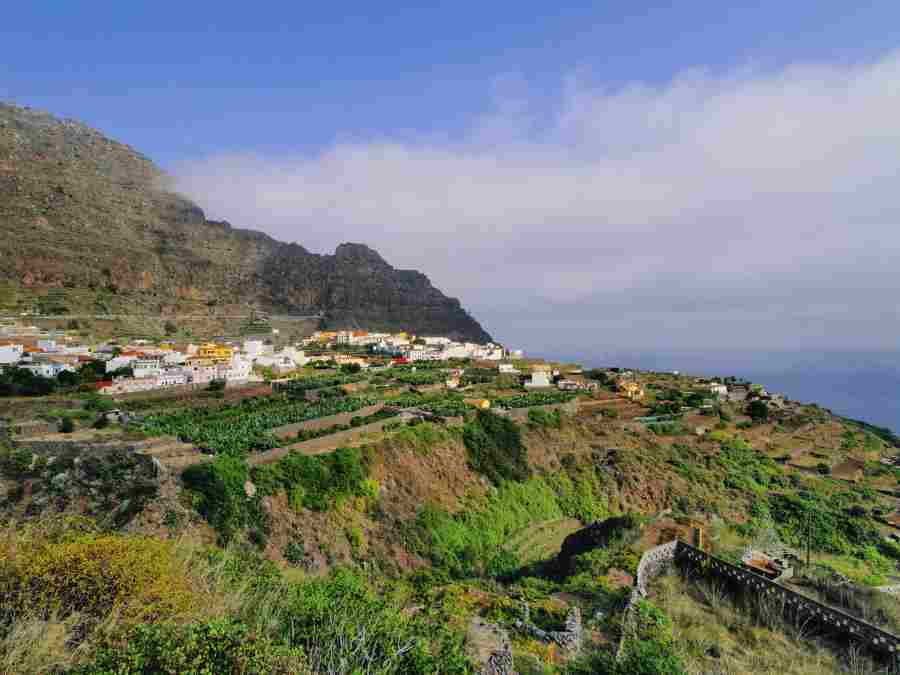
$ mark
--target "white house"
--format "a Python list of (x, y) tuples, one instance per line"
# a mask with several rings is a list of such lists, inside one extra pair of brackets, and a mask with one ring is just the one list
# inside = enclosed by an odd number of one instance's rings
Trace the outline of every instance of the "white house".
[(13, 344), (9, 345), (0, 346), (0, 365), (12, 365), (18, 362), (22, 358), (24, 347), (20, 344)]
[(37, 347), (42, 350), (46, 352), (53, 352), (57, 351), (57, 344), (55, 339), (41, 339), (37, 341)]
[(244, 381), (248, 379), (252, 371), (252, 361), (235, 355), (230, 362), (229, 367), (226, 373), (226, 379), (230, 381)]
[(521, 371), (515, 368), (513, 364), (507, 363), (499, 363), (498, 366), (499, 373), (502, 374), (518, 375)]
[(444, 347), (442, 354), (443, 359), (457, 358), (464, 359), (473, 357), (474, 350), (468, 344), (453, 343)]
[(524, 386), (527, 388), (543, 388), (552, 387), (551, 374), (548, 370), (536, 370), (532, 373), (530, 381), (526, 382)]
[(161, 372), (156, 378), (157, 386), (161, 388), (188, 384), (189, 374), (187, 370), (182, 368), (169, 368)]
[(56, 378), (61, 372), (66, 371), (74, 372), (74, 368), (67, 364), (54, 362), (40, 362), (22, 366), (26, 369), (39, 376), (47, 378)]
[(492, 343), (489, 343), (483, 346), (478, 346), (473, 353), (474, 358), (485, 360), (501, 360), (503, 357), (503, 348)]
[(161, 374), (162, 370), (162, 359), (158, 357), (139, 358), (131, 362), (134, 378), (140, 378), (155, 377)]
[(258, 339), (249, 339), (244, 341), (243, 346), (243, 351), (250, 360), (254, 360), (259, 357), (267, 353), (271, 354), (272, 350), (271, 347), (267, 349), (263, 341)]
[(130, 366), (138, 357), (136, 354), (130, 353), (128, 354), (122, 354), (116, 357), (114, 357), (106, 361), (105, 366), (106, 372), (111, 372)]
[(724, 384), (714, 382), (708, 385), (710, 392), (715, 396), (721, 399), (726, 399), (728, 396), (728, 387)]
[(193, 363), (190, 367), (190, 374), (191, 382), (195, 384), (207, 384), (218, 377), (218, 370), (213, 363)]

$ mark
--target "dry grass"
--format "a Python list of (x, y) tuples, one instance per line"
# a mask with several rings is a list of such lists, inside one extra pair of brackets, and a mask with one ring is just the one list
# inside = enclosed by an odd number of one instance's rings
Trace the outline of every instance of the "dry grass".
[(78, 621), (78, 616), (71, 616), (64, 620), (52, 618), (47, 620), (31, 617), (23, 617), (14, 621), (10, 629), (0, 639), (0, 675), (16, 675), (30, 673), (41, 673), (69, 667), (77, 660), (77, 653), (68, 646), (75, 634), (74, 628)]
[(787, 624), (782, 620), (775, 607), (757, 607), (758, 611), (739, 611), (720, 587), (713, 583), (683, 581), (676, 573), (659, 578), (654, 587), (654, 600), (674, 621), (677, 639), (682, 646), (689, 673), (717, 675), (819, 675), (827, 673), (854, 673), (865, 674), (881, 672), (870, 660), (857, 652), (839, 655), (811, 639), (806, 626)]

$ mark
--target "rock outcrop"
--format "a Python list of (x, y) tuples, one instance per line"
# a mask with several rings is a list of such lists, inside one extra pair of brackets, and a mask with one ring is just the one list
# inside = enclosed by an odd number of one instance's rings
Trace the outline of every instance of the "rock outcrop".
[(297, 244), (279, 242), (262, 233), (234, 228), (228, 223), (208, 220), (200, 207), (166, 188), (168, 180), (145, 156), (83, 125), (28, 108), (0, 104), (0, 281), (21, 289), (65, 289), (83, 299), (97, 293), (97, 304), (109, 302), (149, 314), (174, 314), (187, 307), (222, 313), (322, 314), (322, 327), (408, 329), (421, 334), (442, 334), (483, 343), (491, 338), (454, 298), (446, 297), (420, 272), (394, 269), (378, 253), (362, 244), (342, 243), (332, 255), (313, 254)]

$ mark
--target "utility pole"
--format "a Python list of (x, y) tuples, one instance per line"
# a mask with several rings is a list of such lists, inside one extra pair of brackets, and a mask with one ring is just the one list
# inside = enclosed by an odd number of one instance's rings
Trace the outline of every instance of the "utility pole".
[(806, 560), (807, 572), (810, 566), (811, 533), (812, 527), (812, 516), (811, 512), (807, 512), (806, 516), (807, 534), (807, 553)]

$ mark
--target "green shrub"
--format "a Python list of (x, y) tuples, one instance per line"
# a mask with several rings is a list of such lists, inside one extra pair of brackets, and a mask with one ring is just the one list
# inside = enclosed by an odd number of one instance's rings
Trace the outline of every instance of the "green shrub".
[(347, 569), (338, 569), (329, 576), (293, 585), (284, 599), (282, 631), (286, 640), (306, 653), (312, 671), (322, 673), (443, 673), (454, 675), (472, 672), (472, 666), (463, 652), (464, 636), (441, 625), (428, 624), (424, 618), (407, 616), (400, 604), (374, 594), (362, 576)]
[(337, 501), (349, 496), (368, 496), (367, 478), (369, 469), (364, 465), (360, 448), (339, 448), (332, 453), (314, 456), (309, 456), (293, 452), (273, 465), (264, 465), (253, 470), (254, 483), (259, 485), (265, 494), (272, 494), (282, 487), (287, 492), (292, 508), (305, 508), (318, 511), (328, 511)]
[(759, 399), (755, 399), (749, 403), (747, 407), (747, 413), (753, 421), (760, 422), (765, 422), (769, 417), (770, 412), (768, 405), (765, 401)]
[(64, 417), (59, 426), (59, 431), (66, 434), (74, 432), (75, 428), (73, 420), (69, 417)]
[(772, 494), (769, 499), (772, 518), (778, 525), (778, 533), (785, 542), (798, 547), (804, 546), (809, 535), (813, 549), (835, 554), (849, 555), (876, 563), (885, 558), (895, 561), (900, 560), (900, 547), (883, 538), (876, 523), (867, 515), (865, 509), (853, 508), (866, 500), (862, 495), (852, 492), (839, 493), (826, 496), (812, 491), (805, 491), (799, 494)]
[(647, 424), (646, 428), (653, 433), (657, 435), (683, 435), (687, 433), (681, 424), (677, 422), (657, 422)]
[(195, 503), (197, 509), (223, 537), (226, 541), (238, 530), (250, 523), (251, 517), (250, 499), (245, 492), (245, 484), (249, 478), (248, 466), (243, 458), (226, 455), (219, 455), (211, 462), (189, 466), (182, 474), (182, 479), (186, 487), (197, 496)]
[(294, 565), (300, 564), (305, 559), (305, 548), (303, 542), (299, 540), (295, 540), (288, 543), (285, 549), (284, 554), (285, 559), (290, 563)]
[(270, 640), (253, 633), (244, 625), (232, 620), (217, 620), (186, 625), (168, 624), (146, 624), (136, 627), (128, 636), (127, 642), (122, 646), (105, 645), (99, 649), (92, 663), (70, 670), (70, 675), (150, 675), (160, 673), (195, 675), (238, 673), (248, 675), (289, 674), (305, 671), (302, 650), (277, 645)]
[(32, 475), (32, 464), (34, 456), (32, 452), (23, 448), (13, 449), (0, 440), (0, 475), (10, 479), (22, 479)]
[(396, 446), (407, 446), (420, 455), (427, 455), (434, 446), (450, 441), (457, 429), (445, 427), (440, 424), (428, 422), (423, 422), (415, 424), (402, 425), (392, 437), (392, 443)]
[(736, 489), (761, 495), (767, 491), (771, 486), (783, 483), (783, 469), (770, 458), (756, 452), (744, 440), (734, 439), (720, 444), (720, 452), (717, 459), (723, 469), (724, 483), (725, 487)]
[(474, 420), (467, 422), (463, 430), (463, 438), (467, 451), (469, 465), (476, 471), (483, 474), (496, 484), (506, 480), (525, 480), (532, 474), (527, 462), (526, 451), (521, 441), (520, 430), (514, 421), (495, 414), (488, 410), (479, 410)]
[(528, 422), (530, 427), (538, 428), (560, 429), (562, 426), (562, 417), (559, 410), (549, 410), (537, 408), (528, 409)]
[(602, 519), (608, 515), (607, 503), (598, 480), (593, 472), (582, 472), (573, 478), (564, 473), (548, 476), (547, 480), (556, 492), (558, 503), (562, 512), (566, 517), (575, 518), (585, 523), (589, 523)]
[(683, 675), (687, 672), (682, 660), (671, 645), (661, 644), (657, 642), (644, 640), (636, 640), (629, 643), (621, 661), (616, 661), (612, 653), (602, 652), (587, 655), (568, 664), (562, 672), (566, 675)]
[(687, 673), (682, 659), (676, 652), (672, 644), (649, 640), (634, 640), (627, 645), (623, 659), (615, 665), (617, 669), (613, 672), (617, 675), (683, 675)]

